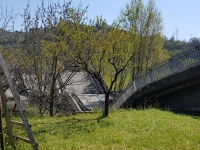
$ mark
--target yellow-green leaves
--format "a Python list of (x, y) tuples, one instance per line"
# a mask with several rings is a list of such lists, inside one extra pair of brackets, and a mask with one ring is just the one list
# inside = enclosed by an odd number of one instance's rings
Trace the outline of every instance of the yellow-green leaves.
[(121, 27), (125, 29), (129, 32), (130, 38), (131, 39), (130, 44), (131, 49), (134, 49), (133, 57), (132, 62), (130, 67), (135, 66), (131, 68), (132, 72), (132, 77), (139, 75), (143, 72), (147, 70), (153, 65), (165, 59), (169, 58), (169, 56), (167, 52), (162, 49), (164, 42), (163, 38), (162, 37), (162, 31), (163, 27), (161, 14), (157, 7), (156, 8), (155, 1), (153, 0), (149, 0), (149, 1), (146, 7), (142, 0), (130, 0), (130, 4), (129, 2), (125, 7), (125, 9), (122, 9), (119, 19)]
[(67, 49), (68, 47), (64, 41), (58, 41), (60, 40), (56, 41), (44, 41), (43, 39), (42, 44), (42, 53), (46, 56), (52, 57), (53, 56), (60, 56), (64, 55), (64, 53)]

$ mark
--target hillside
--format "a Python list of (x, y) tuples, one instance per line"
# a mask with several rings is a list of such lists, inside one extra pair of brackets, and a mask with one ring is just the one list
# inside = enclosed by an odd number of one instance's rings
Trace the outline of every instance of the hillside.
[(10, 47), (15, 47), (17, 43), (19, 43), (23, 40), (25, 35), (24, 33), (20, 31), (19, 33), (19, 31), (13, 32), (5, 30), (0, 29), (0, 45), (5, 45), (3, 46), (8, 45), (12, 46)]
[[(149, 149), (158, 150), (162, 149), (164, 150), (168, 149), (179, 150), (189, 149), (196, 150), (200, 149), (200, 116), (180, 114), (176, 114), (172, 112), (156, 110), (157, 109), (151, 109), (147, 110), (112, 110), (109, 117), (104, 119), (98, 119), (102, 112), (98, 112), (91, 114), (82, 114), (66, 117), (67, 116), (44, 117), (28, 117), (29, 121), (32, 125), (32, 129), (36, 139), (39, 143), (40, 150), (68, 150), (72, 149), (77, 150), (84, 150), (88, 149), (97, 150), (121, 149), (134, 150), (140, 149), (151, 150)], [(25, 150), (31, 149), (29, 145), (19, 141), (17, 144), (17, 149)], [(22, 128), (20, 128), (14, 132), (18, 134), (22, 134)], [(7, 149), (11, 149), (8, 146)]]

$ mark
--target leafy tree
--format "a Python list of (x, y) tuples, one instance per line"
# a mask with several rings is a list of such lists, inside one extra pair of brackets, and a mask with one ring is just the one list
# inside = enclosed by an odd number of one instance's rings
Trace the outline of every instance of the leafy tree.
[(190, 48), (192, 48), (200, 45), (200, 38), (194, 37), (190, 39), (188, 43), (190, 46)]
[(121, 26), (132, 34), (131, 39), (132, 37), (132, 48), (134, 49), (134, 53), (132, 59), (132, 78), (134, 81), (134, 77), (141, 74), (143, 72), (147, 70), (155, 64), (165, 59), (169, 58), (168, 52), (162, 48), (164, 43), (164, 41), (162, 37), (162, 31), (163, 27), (161, 13), (157, 8), (155, 4), (154, 0), (149, 0), (149, 1), (146, 7), (141, 0), (131, 0), (120, 13), (119, 19)]
[[(97, 21), (92, 21), (88, 24), (83, 25), (83, 21), (82, 23), (78, 20), (79, 18), (74, 17), (72, 22), (75, 24), (75, 30), (73, 36), (71, 36), (73, 43), (71, 46), (73, 52), (73, 56), (74, 60), (79, 67), (98, 80), (102, 88), (105, 95), (105, 108), (104, 112), (103, 117), (108, 117), (108, 105), (109, 95), (112, 89), (120, 74), (125, 70), (129, 63), (132, 57), (131, 48), (129, 42), (129, 34), (124, 30), (120, 29), (118, 24), (114, 23), (109, 27), (106, 22), (101, 18), (97, 17)], [(67, 31), (65, 23), (62, 28), (65, 31)], [(106, 77), (110, 76), (106, 81)]]

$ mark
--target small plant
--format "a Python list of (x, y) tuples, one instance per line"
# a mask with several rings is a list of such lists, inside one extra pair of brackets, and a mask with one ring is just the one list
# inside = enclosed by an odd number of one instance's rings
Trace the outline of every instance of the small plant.
[(145, 97), (144, 101), (142, 102), (144, 103), (138, 104), (136, 108), (139, 109), (146, 109), (159, 108), (160, 107), (160, 103), (156, 100), (158, 99), (150, 100), (149, 100)]

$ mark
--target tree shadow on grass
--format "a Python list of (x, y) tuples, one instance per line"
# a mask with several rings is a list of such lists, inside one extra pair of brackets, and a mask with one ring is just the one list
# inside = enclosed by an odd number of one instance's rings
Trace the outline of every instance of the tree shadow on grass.
[(101, 117), (86, 118), (76, 117), (70, 117), (61, 121), (50, 121), (45, 123), (43, 122), (38, 123), (36, 128), (33, 131), (34, 135), (37, 137), (43, 138), (44, 141), (45, 139), (45, 137), (48, 136), (60, 136), (64, 139), (67, 139), (71, 137), (69, 136), (81, 136), (94, 133), (100, 129), (98, 128), (106, 128), (114, 124), (113, 123), (113, 122), (108, 119), (105, 119)]
[(178, 115), (184, 115), (189, 116), (195, 119), (200, 119), (200, 110), (196, 110), (190, 111), (192, 110), (178, 109), (170, 109), (168, 110)]

